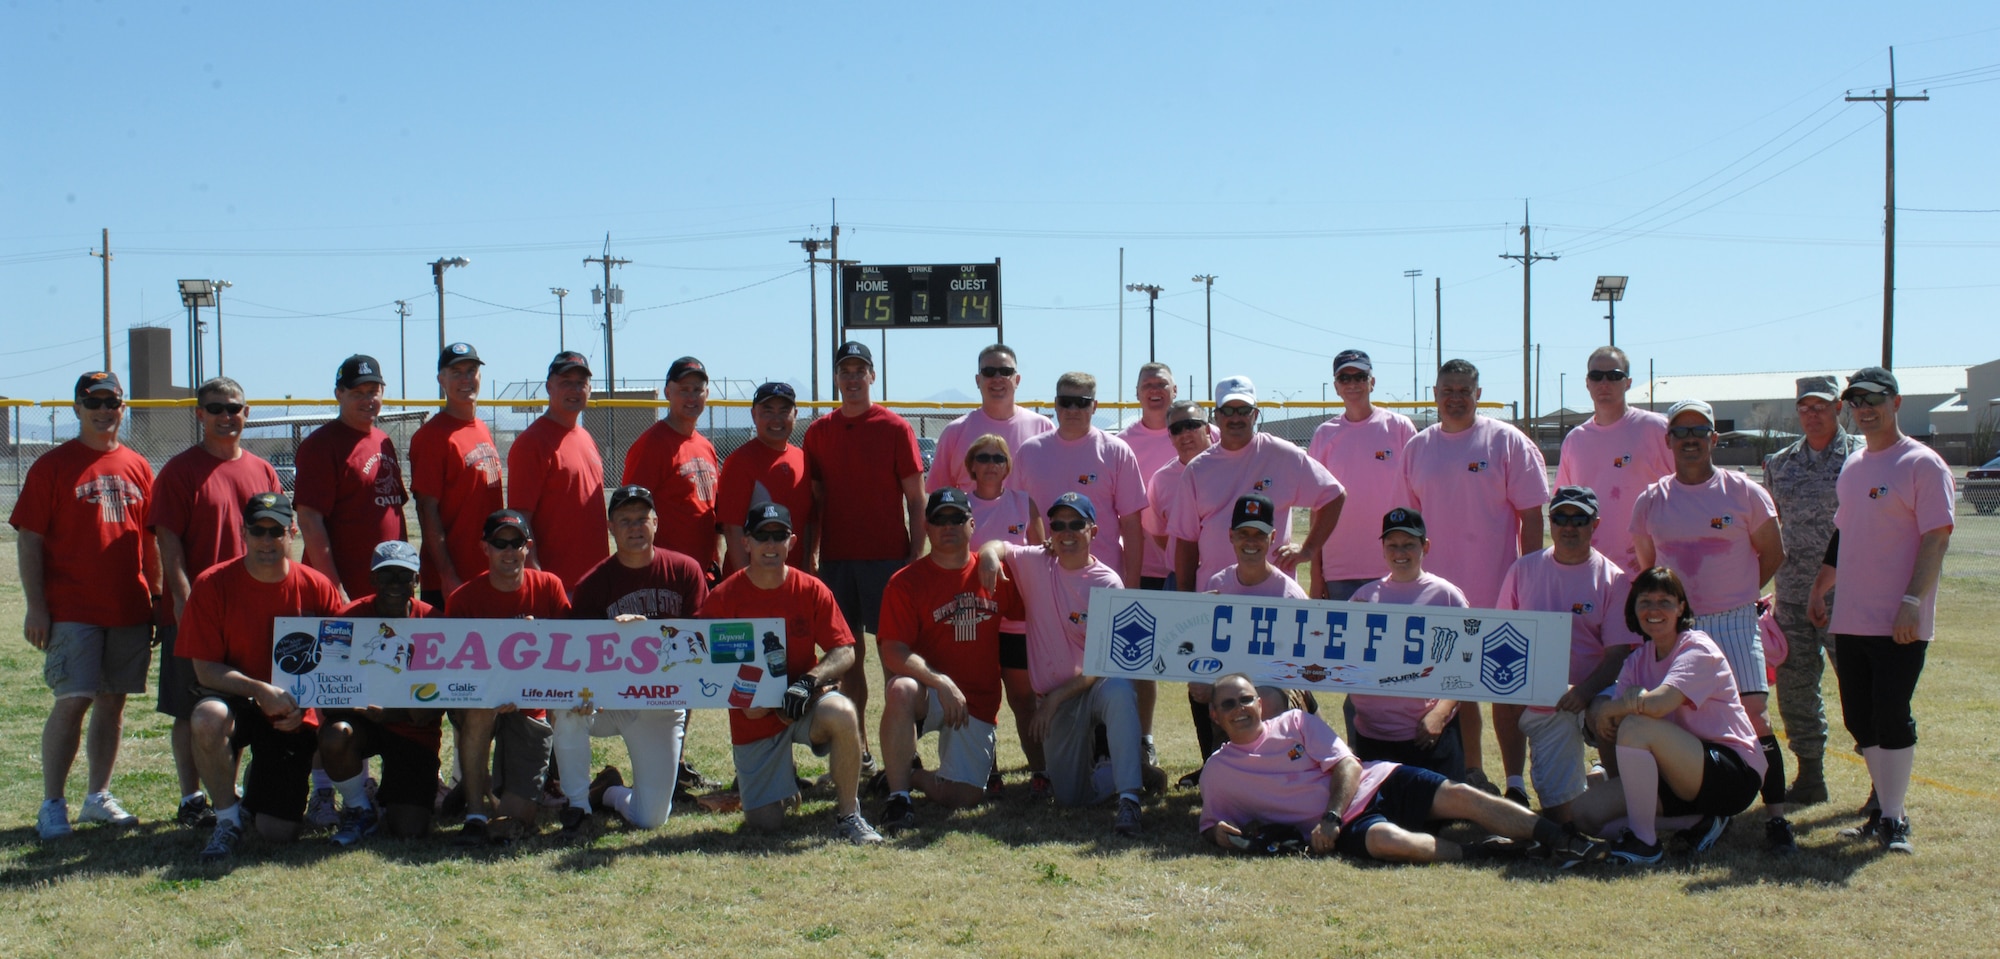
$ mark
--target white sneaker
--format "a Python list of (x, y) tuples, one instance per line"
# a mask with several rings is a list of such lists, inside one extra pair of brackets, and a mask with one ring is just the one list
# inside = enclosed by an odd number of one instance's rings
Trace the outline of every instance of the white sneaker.
[(109, 791), (88, 794), (77, 818), (78, 823), (100, 823), (117, 827), (129, 827), (138, 824), (138, 817), (126, 811), (115, 797)]
[(335, 790), (330, 787), (316, 788), (310, 798), (306, 815), (307, 821), (312, 825), (331, 828), (340, 825)]
[(38, 811), (37, 826), (39, 838), (45, 841), (70, 836), (73, 831), (69, 820), (66, 801), (62, 799), (52, 799), (43, 801)]
[(883, 843), (883, 838), (857, 811), (838, 818), (836, 831), (838, 836), (855, 845), (870, 845)]

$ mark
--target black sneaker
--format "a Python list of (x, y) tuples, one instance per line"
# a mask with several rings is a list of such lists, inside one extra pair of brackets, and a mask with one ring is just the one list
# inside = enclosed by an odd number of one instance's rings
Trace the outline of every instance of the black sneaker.
[(564, 840), (575, 841), (589, 838), (593, 831), (592, 827), (594, 818), (591, 813), (578, 806), (567, 806), (559, 812), (560, 836)]
[(907, 796), (891, 796), (886, 802), (878, 818), (880, 832), (894, 834), (915, 826), (917, 821), (912, 800)]
[[(593, 778), (588, 787), (587, 794), (589, 804), (595, 809), (605, 808), (605, 795), (611, 787), (625, 785), (622, 775), (615, 765), (607, 765)], [(677, 788), (681, 786), (681, 781), (677, 781)]]
[(1120, 797), (1117, 804), (1117, 810), (1113, 831), (1120, 836), (1134, 836), (1141, 832), (1142, 827), (1141, 822), (1142, 818), (1141, 807), (1137, 801), (1128, 798)]
[(1502, 798), (1516, 804), (1525, 809), (1532, 809), (1531, 799), (1525, 789), (1513, 786), (1507, 786)]
[(1799, 851), (1792, 825), (1785, 817), (1773, 817), (1766, 823), (1765, 834), (1767, 847), (1770, 852), (1780, 855), (1791, 855)]
[(1914, 848), (1911, 838), (1911, 827), (1907, 817), (1895, 819), (1881, 818), (1878, 830), (1885, 851), (1894, 853), (1913, 854)]
[(1618, 841), (1607, 848), (1605, 854), (1606, 861), (1620, 865), (1656, 865), (1664, 861), (1664, 850), (1660, 843), (1644, 843), (1628, 830)]
[(691, 791), (707, 788), (712, 788), (719, 785), (708, 779), (686, 761), (682, 761), (679, 765), (677, 776), (677, 784), (681, 787)]
[(1582, 864), (1600, 861), (1606, 857), (1609, 847), (1608, 843), (1584, 835), (1569, 829), (1560, 844), (1548, 851), (1549, 863), (1559, 869), (1570, 869)]
[(181, 802), (176, 815), (176, 821), (182, 826), (193, 829), (212, 828), (216, 821), (216, 816), (205, 795), (197, 795)]
[(488, 821), (483, 818), (467, 818), (463, 823), (460, 830), (454, 840), (455, 844), (463, 846), (481, 846), (489, 843), (489, 834)]
[(998, 770), (990, 773), (985, 789), (986, 799), (990, 802), (998, 802), (1004, 798), (1004, 781)]
[(1869, 809), (1863, 823), (1841, 829), (1838, 834), (1841, 838), (1853, 840), (1865, 840), (1877, 836), (1881, 828), (1883, 820), (1878, 809)]
[(1679, 832), (1676, 837), (1685, 845), (1689, 854), (1696, 855), (1709, 851), (1722, 836), (1732, 817), (1704, 816), (1691, 826)]
[(1176, 782), (1176, 788), (1183, 789), (1198, 789), (1200, 785), (1202, 770), (1198, 768), (1182, 777)]

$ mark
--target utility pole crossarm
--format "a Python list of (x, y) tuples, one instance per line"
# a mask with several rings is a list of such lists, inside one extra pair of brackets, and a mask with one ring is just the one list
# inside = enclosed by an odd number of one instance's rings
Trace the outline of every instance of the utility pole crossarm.
[(1527, 216), (1527, 207), (1524, 202), (1524, 222), (1519, 231), (1522, 238), (1522, 254), (1499, 254), (1500, 258), (1519, 261), (1523, 267), (1523, 401), (1516, 415), (1518, 420), (1524, 414), (1531, 419), (1534, 414), (1529, 398), (1533, 382), (1532, 356), (1533, 348), (1531, 329), (1531, 277), (1532, 265), (1539, 261), (1560, 259), (1559, 255), (1546, 255), (1533, 253), (1530, 248), (1531, 230)]
[(1881, 95), (1845, 96), (1846, 102), (1870, 102), (1882, 104), (1885, 115), (1885, 183), (1882, 367), (1893, 369), (1893, 339), (1895, 216), (1895, 108), (1899, 103), (1928, 101), (1927, 92), (1916, 96), (1904, 96), (1896, 94), (1894, 52), (1892, 46), (1889, 51), (1890, 83)]

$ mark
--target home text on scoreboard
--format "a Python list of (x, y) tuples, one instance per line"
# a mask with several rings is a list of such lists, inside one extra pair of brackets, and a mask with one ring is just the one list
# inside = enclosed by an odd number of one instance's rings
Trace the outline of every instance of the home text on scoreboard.
[(843, 267), (843, 326), (849, 330), (919, 327), (998, 327), (1001, 323), (1000, 265), (998, 259), (991, 263), (930, 265), (859, 265)]

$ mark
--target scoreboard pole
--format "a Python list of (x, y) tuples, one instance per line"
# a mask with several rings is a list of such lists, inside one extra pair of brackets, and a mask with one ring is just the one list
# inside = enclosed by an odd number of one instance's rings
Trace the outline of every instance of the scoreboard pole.
[[(999, 314), (996, 320), (996, 342), (1004, 344), (1006, 343), (1004, 332), (1004, 309), (1002, 309)], [(999, 273), (1001, 261), (1001, 257), (995, 257), (994, 261), (996, 278)]]

